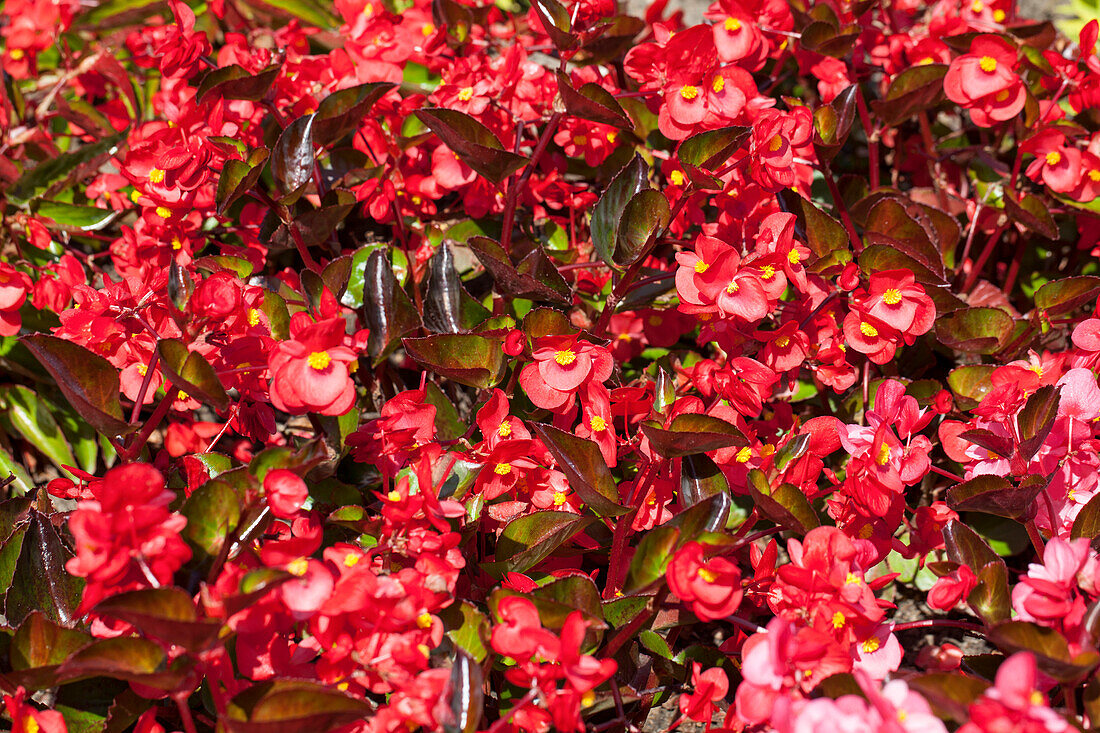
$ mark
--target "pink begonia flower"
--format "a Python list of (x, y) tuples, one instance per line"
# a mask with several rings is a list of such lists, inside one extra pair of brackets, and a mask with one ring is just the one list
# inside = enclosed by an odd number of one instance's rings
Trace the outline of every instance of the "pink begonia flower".
[(1096, 376), (1091, 370), (1083, 368), (1075, 368), (1067, 371), (1059, 380), (1057, 384), (1061, 389), (1061, 398), (1058, 409), (1058, 415), (1073, 417), (1083, 421), (1090, 421), (1100, 417), (1100, 388), (1097, 384)]
[(1012, 605), (1022, 620), (1047, 623), (1066, 618), (1076, 604), (1082, 603), (1080, 596), (1076, 591), (1078, 584), (1077, 575), (1089, 567), (1085, 573), (1090, 579), (1095, 575), (1096, 559), (1090, 556), (1089, 541), (1086, 537), (1070, 541), (1055, 536), (1045, 546), (1042, 564), (1030, 563), (1028, 572), (1012, 590)]

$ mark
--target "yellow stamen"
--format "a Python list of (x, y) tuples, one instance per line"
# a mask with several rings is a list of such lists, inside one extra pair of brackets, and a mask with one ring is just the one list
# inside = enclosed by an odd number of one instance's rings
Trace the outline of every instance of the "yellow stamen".
[(725, 30), (729, 32), (735, 32), (741, 29), (741, 24), (739, 20), (735, 18), (730, 17), (725, 20), (723, 25)]
[(719, 93), (724, 89), (725, 81), (723, 76), (719, 75), (720, 76), (715, 77), (712, 83), (712, 88), (715, 93)]
[(253, 308), (249, 309), (248, 316), (248, 324), (253, 327), (259, 324), (261, 320), (260, 313), (257, 309)]
[(494, 473), (502, 476), (506, 475), (510, 473), (512, 469), (511, 465), (507, 463), (498, 463), (494, 469)]
[(395, 489), (390, 491), (387, 495), (387, 499), (392, 502), (396, 502), (401, 501), (402, 495)]
[(468, 86), (460, 90), (457, 96), (460, 101), (468, 101), (472, 98), (474, 91), (473, 87)]
[(689, 101), (695, 99), (698, 95), (699, 91), (697, 87), (690, 85), (686, 85), (680, 89), (680, 96), (684, 99)]
[(834, 614), (831, 620), (832, 625), (835, 629), (839, 629), (843, 627), (846, 623), (846, 619), (843, 613), (837, 610)]
[(889, 460), (891, 453), (891, 449), (887, 443), (883, 442), (880, 446), (876, 459), (876, 463), (880, 466), (885, 466)]
[(566, 503), (568, 497), (564, 492), (558, 491), (553, 494), (553, 502), (555, 506), (560, 506)]
[(155, 214), (160, 217), (165, 219), (170, 218), (172, 213), (167, 207), (159, 206), (155, 210)]
[(713, 571), (706, 568), (700, 568), (697, 572), (697, 576), (707, 583), (711, 583), (715, 582), (717, 578), (717, 574)]
[(670, 173), (669, 178), (671, 183), (676, 186), (682, 186), (685, 180), (684, 174), (679, 170), (674, 170)]
[(783, 144), (783, 139), (781, 135), (777, 134), (769, 141), (768, 147), (771, 152), (775, 152), (779, 150)]
[(882, 297), (883, 302), (888, 305), (896, 305), (901, 302), (902, 298), (900, 292), (896, 289), (891, 288), (886, 290), (883, 294)]
[(320, 371), (325, 369), (331, 364), (331, 358), (327, 352), (320, 351), (310, 353), (307, 359), (308, 365), (315, 370)]
[(499, 437), (509, 437), (512, 432), (512, 428), (510, 424), (506, 421), (502, 422), (497, 431)]
[(595, 432), (599, 432), (605, 430), (607, 427), (607, 422), (602, 416), (593, 416), (590, 420), (590, 427)]
[(343, 563), (347, 568), (353, 567), (358, 564), (360, 560), (360, 556), (356, 554), (349, 554), (344, 557)]
[(982, 56), (979, 62), (979, 66), (982, 71), (988, 73), (993, 73), (997, 67), (997, 63), (996, 59), (990, 56)]
[(868, 323), (864, 322), (860, 326), (860, 331), (864, 336), (869, 338), (873, 338), (878, 336), (878, 330), (872, 325)]
[(863, 653), (868, 654), (876, 652), (880, 647), (880, 643), (877, 639), (872, 637), (863, 642), (861, 646)]
[(300, 577), (306, 574), (308, 567), (308, 562), (306, 558), (298, 558), (298, 559), (291, 561), (287, 566), (286, 570), (293, 575)]
[(745, 463), (749, 461), (752, 456), (752, 449), (748, 447), (744, 447), (736, 454), (735, 460), (739, 463)]
[(775, 345), (779, 348), (786, 348), (790, 342), (790, 338), (786, 336), (781, 336), (774, 341)]
[(1062, 161), (1062, 156), (1060, 152), (1056, 151), (1051, 151), (1046, 154), (1045, 159), (1047, 165), (1052, 166), (1058, 165)]
[(567, 366), (575, 362), (577, 355), (573, 350), (561, 350), (556, 352), (554, 359), (556, 363), (562, 366)]
[(426, 629), (431, 627), (433, 623), (433, 617), (428, 613), (426, 612), (419, 615), (416, 621), (418, 627), (422, 629)]
[(148, 179), (151, 183), (158, 184), (163, 182), (167, 171), (153, 167), (148, 174)]

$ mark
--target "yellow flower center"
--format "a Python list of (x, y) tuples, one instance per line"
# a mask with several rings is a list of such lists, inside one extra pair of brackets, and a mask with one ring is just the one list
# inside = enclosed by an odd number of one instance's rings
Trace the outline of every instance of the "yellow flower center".
[(248, 324), (251, 326), (255, 326), (259, 324), (261, 319), (260, 314), (258, 310), (254, 308), (249, 309), (248, 316)]
[(606, 138), (609, 143), (614, 143), (617, 139), (617, 131), (614, 130), (607, 133)]
[(998, 9), (994, 10), (992, 16), (994, 21), (998, 23), (1002, 23), (1006, 18), (1006, 14), (1004, 10)]
[(883, 302), (888, 305), (896, 305), (901, 302), (902, 298), (900, 292), (896, 289), (890, 288), (885, 291), (882, 296)]
[(512, 432), (512, 428), (510, 424), (506, 421), (502, 422), (497, 432), (499, 437), (509, 437)]
[(321, 351), (311, 352), (307, 358), (307, 362), (311, 368), (318, 371), (326, 369), (331, 364), (331, 358), (327, 352)]
[(353, 567), (358, 564), (360, 560), (360, 556), (355, 554), (349, 554), (344, 557), (343, 564), (347, 567)]
[(860, 577), (854, 573), (850, 572), (846, 576), (845, 583), (846, 585), (856, 584), (860, 582)]
[(25, 52), (21, 49), (15, 48), (17, 49), (11, 49), (10, 56), (14, 61), (18, 61), (24, 58)]
[(860, 332), (866, 337), (873, 338), (878, 336), (878, 330), (872, 325), (868, 323), (864, 322), (860, 324)]
[(286, 570), (293, 575), (300, 577), (305, 575), (308, 568), (308, 563), (307, 559), (303, 557), (292, 561), (287, 565)]
[(1033, 690), (1029, 696), (1029, 702), (1034, 706), (1043, 706), (1046, 701), (1043, 695), (1038, 690)]
[(595, 703), (596, 699), (596, 695), (593, 690), (589, 690), (589, 691), (583, 694), (580, 701), (581, 702), (581, 706), (585, 708), (590, 707)]
[(694, 271), (699, 274), (705, 273), (709, 269), (709, 264), (702, 260), (700, 260), (695, 263), (694, 267)]
[(685, 180), (685, 176), (680, 170), (674, 170), (670, 173), (669, 178), (672, 184), (676, 186), (682, 186)]
[(743, 447), (737, 454), (735, 460), (739, 463), (745, 463), (749, 461), (752, 456), (752, 450), (748, 447)]
[[(33, 716), (29, 715), (24, 719), (22, 727), (23, 727), (24, 733), (39, 733), (40, 729), (40, 726), (37, 721)], [(15, 51), (20, 51), (17, 48), (12, 54), (13, 58), (15, 55)]]
[(566, 503), (567, 497), (565, 493), (560, 491), (556, 491), (553, 496), (553, 502), (555, 506), (560, 506)]
[(731, 295), (739, 291), (739, 286), (735, 281), (731, 281), (725, 289), (726, 293)]
[(719, 75), (720, 76), (715, 77), (712, 83), (712, 88), (715, 93), (719, 93), (724, 89), (725, 81), (723, 76)]
[(699, 91), (697, 87), (690, 85), (685, 85), (679, 92), (681, 97), (686, 100), (694, 100), (698, 95)]
[(494, 472), (498, 475), (502, 476), (506, 475), (510, 473), (512, 469), (511, 465), (507, 463), (499, 463), (494, 467)]
[(179, 236), (173, 236), (170, 244), (172, 249), (175, 251), (181, 250), (183, 246)]
[(717, 574), (711, 570), (704, 568), (700, 568), (697, 572), (698, 577), (700, 577), (703, 581), (707, 583), (711, 583), (715, 582), (717, 578)]
[(781, 336), (774, 341), (775, 345), (779, 348), (785, 348), (789, 345), (790, 341), (789, 337), (785, 336)]
[(148, 174), (148, 179), (151, 183), (158, 184), (164, 181), (166, 173), (164, 170), (153, 167)]
[(422, 35), (426, 37), (430, 35), (435, 32), (435, 27), (432, 23), (427, 23), (421, 28)]
[(777, 134), (769, 141), (768, 147), (771, 152), (775, 152), (779, 150), (783, 144), (783, 139), (781, 135)]
[(1060, 163), (1062, 159), (1061, 153), (1057, 151), (1051, 151), (1046, 154), (1045, 158), (1046, 164), (1050, 166), (1054, 166)]
[(422, 629), (426, 629), (431, 627), (433, 623), (433, 617), (428, 613), (426, 612), (419, 615), (416, 621), (418, 627)]
[(792, 248), (788, 253), (787, 258), (789, 263), (793, 265), (798, 264), (800, 260), (800, 256), (797, 250)]
[(458, 99), (462, 101), (468, 101), (472, 98), (474, 91), (473, 87), (468, 86), (460, 90), (458, 94)]
[(979, 66), (982, 71), (988, 73), (993, 73), (997, 67), (997, 60), (990, 56), (982, 56), (979, 62)]
[(876, 463), (880, 466), (885, 466), (889, 460), (891, 453), (890, 447), (887, 443), (883, 442), (880, 446), (876, 459)]
[(600, 416), (593, 416), (590, 420), (590, 426), (593, 431), (598, 432), (605, 430), (607, 426), (606, 420)]
[(870, 638), (863, 642), (861, 646), (863, 653), (868, 654), (876, 652), (880, 647), (880, 642), (875, 638)]
[(739, 20), (735, 18), (730, 17), (725, 20), (723, 25), (725, 30), (729, 32), (735, 32), (741, 29), (741, 24)]
[(1096, 182), (1100, 182), (1100, 169), (1093, 169), (1088, 172), (1088, 176), (1091, 181)]
[(584, 135), (576, 135), (573, 139), (573, 143), (578, 146), (583, 146), (587, 144), (588, 138)]
[(392, 502), (396, 502), (401, 501), (402, 495), (396, 489), (390, 491), (387, 495), (387, 499)]
[(862, 539), (870, 539), (874, 533), (874, 530), (871, 524), (866, 524), (862, 526), (858, 533), (858, 537)]
[(177, 391), (177, 399), (180, 401), (187, 401), (189, 398), (189, 394), (182, 390)]
[(832, 625), (835, 629), (839, 629), (843, 627), (846, 623), (846, 619), (843, 613), (837, 610), (832, 617), (831, 621)]
[(556, 363), (562, 366), (567, 366), (575, 362), (577, 355), (573, 350), (560, 350), (555, 353), (554, 359)]
[(764, 265), (762, 269), (761, 276), (762, 280), (769, 280), (774, 277), (776, 271), (774, 266), (770, 265)]
[(977, 13), (981, 13), (984, 9), (985, 6), (981, 0), (974, 0), (971, 6), (972, 12)]
[(139, 375), (143, 377), (147, 375), (148, 368), (146, 364), (138, 363), (137, 368)]
[(158, 206), (155, 210), (155, 214), (160, 217), (166, 219), (171, 217), (171, 210), (166, 207)]

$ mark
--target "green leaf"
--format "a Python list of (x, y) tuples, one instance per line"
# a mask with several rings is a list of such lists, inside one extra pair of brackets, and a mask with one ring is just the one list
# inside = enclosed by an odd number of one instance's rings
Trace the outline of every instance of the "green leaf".
[(198, 400), (205, 402), (219, 410), (225, 410), (229, 405), (229, 398), (217, 374), (207, 360), (200, 353), (190, 350), (178, 339), (163, 339), (158, 342), (158, 351), (160, 355), (160, 365), (175, 387)]
[(1060, 401), (1060, 395), (1055, 385), (1045, 385), (1037, 390), (1028, 399), (1024, 407), (1017, 416), (1017, 421), (1020, 439), (1018, 451), (1023, 460), (1030, 460), (1042, 445), (1052, 429), (1056, 418)]
[(238, 495), (231, 486), (219, 477), (207, 482), (198, 488), (184, 503), (181, 513), (189, 520), (183, 534), (188, 540), (211, 556), (217, 556), (228, 534), (235, 529), (240, 518), (240, 509)]
[(785, 483), (773, 488), (760, 469), (751, 469), (748, 475), (748, 486), (751, 494), (761, 515), (781, 526), (803, 535), (820, 524), (819, 518), (803, 492), (795, 486)]
[(390, 82), (371, 82), (335, 91), (320, 102), (314, 122), (314, 142), (323, 147), (337, 141), (345, 135), (355, 130), (376, 102), (397, 85)]
[(323, 3), (318, 3), (311, 0), (247, 0), (250, 4), (261, 7), (265, 6), (276, 9), (292, 17), (300, 19), (305, 25), (330, 30), (336, 29), (339, 25), (339, 19), (332, 15)]
[(1100, 662), (1100, 656), (1094, 650), (1085, 650), (1075, 655), (1071, 653), (1068, 641), (1055, 629), (1024, 621), (1009, 621), (999, 625), (987, 634), (987, 638), (1007, 654), (1025, 651), (1034, 654), (1040, 670), (1051, 677), (1066, 683), (1077, 683)]
[(487, 617), (472, 604), (466, 601), (458, 601), (439, 613), (446, 629), (446, 634), (456, 645), (467, 653), (477, 662), (482, 662), (487, 658), (489, 651), (487, 643), (490, 633), (490, 625)]
[(69, 655), (93, 641), (94, 637), (84, 631), (66, 628), (55, 623), (39, 612), (33, 612), (20, 624), (12, 639), (10, 650), (10, 659), (13, 670), (24, 670), (46, 667), (55, 667), (65, 661)]
[(623, 211), (617, 230), (615, 247), (613, 257), (615, 264), (624, 268), (629, 266), (646, 255), (655, 243), (655, 239), (669, 224), (671, 214), (668, 202), (664, 194), (651, 188), (637, 192), (627, 203)]
[(293, 198), (312, 178), (315, 160), (315, 154), (313, 138), (313, 129), (314, 113), (294, 119), (281, 133), (271, 155), (270, 162), (271, 171), (282, 192), (289, 198)]
[(236, 64), (214, 69), (207, 73), (199, 84), (196, 96), (200, 104), (209, 96), (214, 95), (216, 99), (259, 101), (263, 99), (280, 73), (282, 65), (280, 63), (268, 67), (255, 74)]
[(695, 134), (682, 141), (677, 151), (677, 157), (694, 187), (706, 190), (721, 190), (723, 183), (711, 173), (719, 169), (748, 138), (752, 128), (740, 126), (731, 126)]
[(1031, 509), (1036, 498), (1043, 488), (1043, 482), (1028, 486), (1022, 485), (1018, 488), (1004, 478), (992, 475), (979, 475), (948, 490), (946, 497), (948, 504), (957, 511), (977, 511), (1014, 519), (1021, 518)]
[(1092, 497), (1079, 512), (1073, 524), (1071, 531), (1071, 539), (1085, 537), (1091, 540), (1096, 540), (1100, 535), (1100, 494)]
[(409, 298), (399, 286), (389, 261), (382, 250), (374, 250), (369, 256), (366, 269), (363, 301), (366, 311), (366, 319), (369, 327), (368, 350), (374, 365), (380, 364), (399, 343), (402, 336), (420, 325), (420, 317)]
[[(975, 405), (993, 388), (989, 378), (995, 368), (993, 365), (976, 365), (967, 365), (953, 369), (949, 374), (947, 379), (948, 385), (957, 397)], [(970, 408), (963, 405), (963, 409)]]
[(709, 458), (702, 454), (691, 454), (683, 457), (681, 464), (680, 498), (685, 508), (692, 506), (710, 497), (722, 494), (728, 494), (729, 490), (728, 482), (718, 466)]
[(937, 319), (935, 330), (937, 340), (949, 348), (967, 353), (990, 354), (997, 352), (1012, 334), (1014, 327), (1013, 317), (999, 308), (984, 307), (962, 308)]
[(493, 183), (499, 183), (528, 163), (528, 159), (504, 149), (502, 144), (491, 130), (472, 117), (459, 111), (441, 108), (428, 108), (418, 110), (413, 114), (430, 129), (462, 160), (473, 170)]
[(533, 567), (550, 555), (564, 543), (596, 521), (593, 517), (587, 517), (568, 512), (552, 511), (539, 511), (513, 520), (506, 525), (497, 542), (496, 561), (504, 563), (508, 571), (524, 572)]
[(217, 637), (221, 629), (221, 623), (212, 619), (199, 619), (193, 599), (181, 589), (173, 587), (165, 587), (124, 592), (104, 599), (95, 608), (95, 613), (119, 619), (131, 624), (144, 634), (193, 651), (201, 651), (210, 645)]
[(51, 413), (31, 390), (21, 385), (12, 385), (0, 389), (0, 407), (6, 411), (4, 416), (19, 434), (52, 461), (58, 468), (75, 465), (77, 461), (67, 440)]
[(497, 242), (487, 237), (473, 236), (467, 241), (467, 245), (495, 281), (497, 292), (503, 295), (534, 300), (548, 301), (563, 305), (570, 304), (571, 289), (558, 270), (541, 249), (535, 246), (517, 265)]
[(582, 85), (579, 90), (575, 88), (567, 75), (558, 70), (557, 75), (558, 89), (567, 112), (576, 117), (626, 129), (633, 129), (633, 123), (616, 98), (601, 85), (591, 82)]
[(247, 160), (230, 159), (226, 160), (218, 180), (218, 185), (215, 197), (217, 205), (217, 213), (222, 216), (232, 203), (245, 194), (255, 186), (263, 172), (265, 163), (269, 155), (269, 151), (265, 148), (260, 148), (251, 152)]
[(110, 437), (127, 434), (135, 429), (123, 420), (118, 398), (120, 382), (118, 372), (107, 360), (77, 344), (45, 334), (33, 334), (20, 340), (45, 368), (54, 379), (72, 407), (90, 424), (98, 431)]
[(609, 265), (616, 265), (613, 255), (618, 241), (618, 230), (625, 210), (630, 200), (648, 185), (648, 168), (640, 155), (636, 154), (631, 161), (615, 176), (593, 209), (591, 224), (591, 235), (594, 247), (602, 260)]
[(11, 495), (16, 496), (25, 495), (33, 489), (34, 483), (21, 463), (17, 462), (6, 450), (0, 448), (0, 480), (14, 475), (15, 480), (11, 487)]
[(1055, 316), (1071, 312), (1084, 305), (1094, 303), (1100, 293), (1100, 277), (1090, 276), (1079, 276), (1052, 281), (1045, 284), (1036, 292), (1034, 297), (1035, 307), (1046, 312), (1048, 316)]
[(499, 340), (486, 338), (475, 334), (438, 334), (432, 336), (417, 338), (404, 338), (402, 342), (409, 356), (425, 368), (443, 377), (465, 385), (481, 389), (488, 389), (499, 383), (503, 377), (506, 366), (502, 344)]
[(1058, 228), (1048, 208), (1038, 196), (1025, 193), (1018, 200), (1010, 189), (1005, 189), (1003, 199), (1005, 207), (1005, 211), (1012, 220), (1020, 224), (1027, 230), (1038, 234), (1048, 239), (1058, 239)]
[(640, 424), (640, 429), (649, 440), (654, 450), (665, 458), (671, 458), (712, 451), (735, 446), (743, 447), (748, 445), (748, 441), (740, 430), (733, 425), (719, 418), (703, 414), (685, 413), (674, 418), (667, 429), (661, 428), (658, 423), (652, 421)]
[(70, 176), (79, 174), (81, 170), (95, 167), (101, 159), (105, 159), (115, 151), (121, 140), (125, 137), (125, 133), (120, 133), (87, 145), (83, 145), (71, 152), (62, 153), (50, 157), (23, 174), (5, 194), (11, 203), (20, 206), (43, 194)]
[(934, 242), (937, 234), (931, 227), (926, 228), (920, 215), (920, 210), (914, 202), (891, 196), (882, 198), (872, 206), (865, 223), (864, 241), (867, 246), (884, 245), (913, 259), (941, 280), (946, 275), (941, 252)]
[(79, 604), (85, 583), (83, 579), (70, 575), (65, 569), (65, 563), (74, 556), (64, 545), (48, 517), (33, 509), (29, 512), (29, 519), (11, 585), (6, 596), (5, 614), (9, 624), (18, 625), (33, 612), (38, 611), (55, 623), (72, 628), (77, 622), (76, 610)]
[(576, 48), (580, 42), (579, 36), (571, 32), (572, 28), (571, 17), (568, 11), (556, 0), (533, 0), (530, 5), (537, 15), (546, 33), (559, 51), (570, 51)]
[(629, 508), (621, 505), (617, 485), (597, 444), (545, 424), (533, 423), (531, 427), (553, 456), (559, 468), (565, 475), (571, 487), (588, 506), (602, 516), (620, 516), (628, 512)]
[(375, 707), (367, 701), (345, 695), (329, 687), (306, 681), (278, 680), (280, 681), (258, 683), (234, 697), (227, 707), (225, 724), (228, 730), (244, 733), (299, 733), (303, 731), (324, 731), (370, 717)]
[(118, 217), (118, 212), (111, 209), (102, 209), (91, 206), (77, 205), (56, 201), (40, 201), (34, 207), (36, 215), (52, 220), (61, 225), (75, 228), (84, 231), (97, 231), (104, 228)]
[(144, 682), (148, 676), (164, 671), (166, 666), (166, 655), (160, 645), (154, 642), (133, 637), (117, 637), (96, 641), (74, 653), (59, 667), (58, 674), (61, 679), (70, 680), (99, 676)]
[(647, 588), (663, 577), (680, 535), (680, 529), (672, 526), (659, 526), (650, 530), (643, 535), (632, 557), (623, 589), (624, 593), (635, 593)]
[(945, 64), (928, 64), (909, 67), (900, 72), (892, 81), (883, 100), (870, 102), (871, 109), (884, 120), (888, 127), (893, 127), (917, 114), (938, 104), (943, 98), (943, 80), (949, 67)]

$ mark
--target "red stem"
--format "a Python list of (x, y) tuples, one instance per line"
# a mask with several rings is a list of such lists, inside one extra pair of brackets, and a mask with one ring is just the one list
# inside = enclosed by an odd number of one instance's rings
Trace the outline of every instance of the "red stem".
[(972, 632), (980, 635), (984, 635), (984, 628), (977, 624), (968, 622), (943, 619), (929, 619), (898, 624), (893, 627), (893, 631), (896, 632), (917, 629), (938, 627), (955, 628)]

